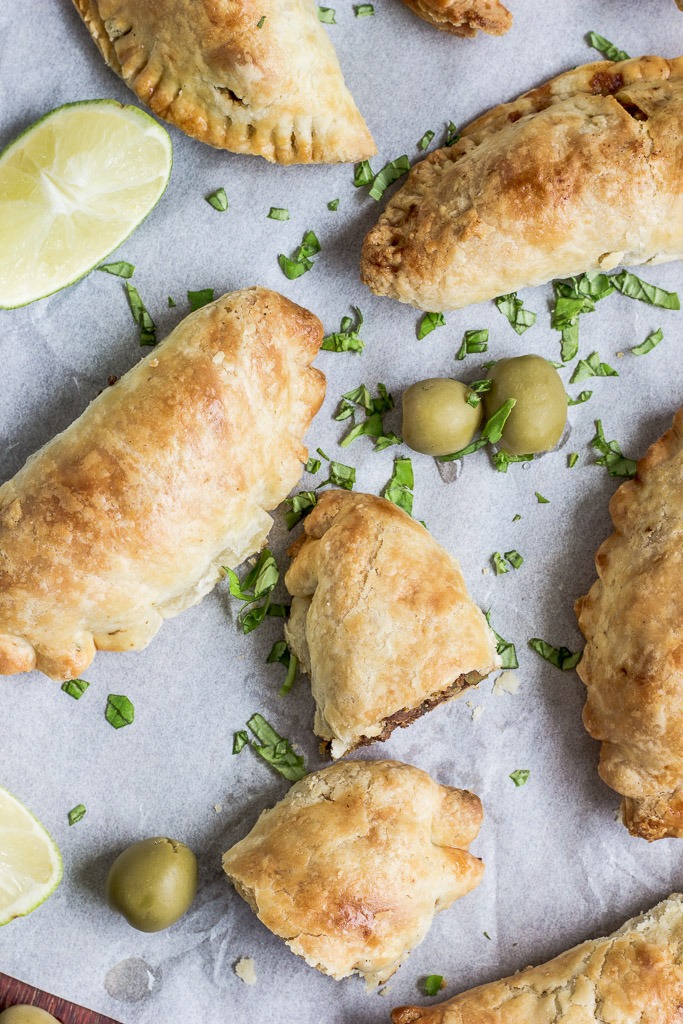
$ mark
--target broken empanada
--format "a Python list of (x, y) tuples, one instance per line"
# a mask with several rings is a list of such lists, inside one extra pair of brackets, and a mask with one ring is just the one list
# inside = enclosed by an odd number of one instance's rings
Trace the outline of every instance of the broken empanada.
[(189, 316), (148, 356), (94, 400), (78, 420), (39, 451), (0, 490), (0, 675), (37, 669), (58, 680), (72, 679), (88, 667), (97, 650), (124, 651), (144, 648), (165, 619), (200, 601), (221, 577), (221, 566), (234, 567), (262, 547), (273, 523), (267, 511), (276, 507), (299, 479), (307, 453), (301, 440), (324, 397), (325, 377), (310, 365), (322, 342), (322, 324), (313, 314), (266, 288), (253, 288), (226, 295)]
[(485, 865), (467, 851), (478, 833), (483, 815), (480, 799), (467, 791), (439, 785), (426, 772), (397, 761), (344, 762), (314, 773), (296, 783), (276, 806), (263, 812), (251, 832), (224, 855), (223, 867), (236, 889), (270, 931), (281, 938), (310, 965), (338, 980), (358, 972), (372, 985), (386, 981), (427, 934), (435, 915), (479, 885)]
[(73, 0), (106, 62), (153, 112), (199, 140), (218, 148), (261, 156), (281, 164), (356, 161), (372, 156), (376, 150), (372, 137), (345, 84), (336, 54), (319, 17), (315, 0), (295, 0), (289, 5), (276, 0)]
[(585, 651), (577, 669), (588, 690), (583, 722), (591, 736), (602, 741), (599, 773), (606, 783), (623, 796), (622, 819), (632, 834), (651, 840), (667, 837), (683, 837), (683, 409), (678, 411), (672, 425), (639, 462), (635, 479), (623, 483), (611, 498), (610, 509), (615, 531), (599, 548), (595, 560), (599, 577), (588, 594), (576, 603), (579, 625), (586, 639)]
[(647, 913), (628, 921), (611, 936), (588, 941), (537, 967), (529, 967), (512, 976), (465, 992), (436, 1006), (406, 1006), (392, 1011), (392, 1024), (561, 1024), (673, 1024), (679, 1019), (683, 1000), (683, 896), (674, 894)]
[(360, 277), (374, 291), (431, 311), (459, 308), (557, 278), (595, 270), (679, 259), (683, 251), (683, 57), (671, 60), (650, 56), (615, 63), (607, 61), (577, 67), (510, 103), (497, 106), (464, 129), (459, 143), (433, 152), (413, 168), (404, 186), (390, 199), (379, 221), (364, 240)]
[(405, 4), (418, 16), (441, 30), (463, 37), (474, 37), (480, 31), (493, 35), (501, 35), (508, 31), (512, 23), (512, 16), (508, 9), (498, 0), (404, 0)]
[(375, 496), (345, 491), (325, 491), (305, 522), (305, 533), (292, 549), (295, 556), (284, 580), (293, 597), (290, 616), (285, 628), (287, 639), (303, 670), (309, 674), (316, 707), (314, 728), (336, 758), (365, 743), (386, 739), (397, 726), (406, 726), (436, 705), (458, 696), (500, 666), (495, 637), (469, 595), (457, 561), (436, 542), (423, 526), (389, 501)]

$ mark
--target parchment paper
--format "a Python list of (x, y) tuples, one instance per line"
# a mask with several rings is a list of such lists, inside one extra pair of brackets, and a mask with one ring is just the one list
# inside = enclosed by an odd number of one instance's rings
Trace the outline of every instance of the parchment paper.
[[(517, 643), (521, 684), (518, 695), (493, 696), (491, 679), (461, 701), (439, 709), (360, 756), (399, 758), (428, 770), (441, 782), (472, 788), (484, 801), (486, 820), (473, 850), (487, 862), (482, 886), (436, 919), (427, 938), (390, 982), (386, 996), (367, 995), (359, 978), (336, 983), (309, 968), (263, 927), (222, 876), (219, 855), (249, 829), (262, 809), (280, 799), (289, 785), (250, 751), (231, 757), (232, 734), (257, 709), (304, 750), (310, 769), (321, 765), (312, 731), (313, 704), (305, 677), (286, 699), (276, 695), (284, 670), (264, 660), (282, 625), (275, 619), (245, 638), (234, 623), (236, 609), (223, 584), (199, 606), (170, 621), (143, 654), (99, 654), (86, 676), (93, 685), (77, 704), (41, 675), (0, 680), (0, 782), (27, 803), (57, 839), (65, 858), (65, 880), (43, 908), (0, 931), (0, 969), (130, 1024), (210, 1024), (257, 1019), (264, 1024), (377, 1024), (394, 1004), (423, 1000), (417, 981), (431, 972), (446, 976), (445, 996), (549, 957), (588, 937), (604, 933), (683, 885), (683, 843), (637, 841), (615, 819), (618, 798), (596, 776), (598, 749), (580, 724), (584, 689), (574, 672), (561, 673), (526, 647), (531, 635), (579, 649), (572, 604), (594, 579), (593, 553), (610, 529), (607, 504), (616, 484), (587, 447), (598, 415), (628, 455), (637, 456), (666, 428), (683, 397), (681, 313), (663, 311), (614, 295), (581, 320), (581, 354), (597, 350), (621, 375), (584, 383), (594, 398), (570, 411), (571, 436), (563, 450), (500, 475), (483, 452), (468, 458), (457, 481), (445, 485), (432, 459), (415, 455), (415, 514), (460, 560), (472, 593), (503, 636)], [(352, 185), (353, 167), (277, 168), (260, 159), (217, 152), (172, 130), (175, 168), (165, 197), (117, 255), (137, 265), (134, 280), (163, 337), (187, 313), (186, 290), (209, 287), (221, 292), (262, 282), (316, 311), (329, 332), (356, 303), (365, 315), (363, 356), (322, 353), (317, 363), (329, 377), (328, 398), (309, 435), (309, 443), (358, 468), (357, 489), (378, 492), (389, 478), (397, 447), (377, 455), (364, 437), (345, 450), (336, 447), (347, 426), (331, 419), (341, 393), (360, 383), (385, 382), (396, 397), (412, 381), (434, 375), (481, 376), (481, 356), (453, 362), (465, 328), (490, 328), (489, 359), (531, 351), (559, 360), (559, 335), (549, 327), (550, 286), (521, 293), (539, 321), (520, 339), (491, 303), (447, 315), (447, 326), (417, 342), (417, 311), (370, 295), (358, 281), (358, 249), (380, 206)], [(376, 17), (355, 19), (350, 0), (337, 0), (337, 26), (328, 26), (350, 87), (379, 144), (374, 168), (403, 153), (417, 159), (417, 142), (428, 128), (440, 134), (449, 118), (460, 123), (563, 70), (595, 58), (583, 35), (594, 28), (634, 55), (645, 52), (676, 56), (683, 50), (683, 18), (671, 0), (509, 1), (516, 21), (507, 37), (458, 40), (421, 23), (397, 0), (376, 0)], [(95, 272), (73, 287), (25, 309), (0, 313), (0, 480), (10, 477), (33, 451), (73, 420), (113, 375), (122, 373), (142, 356), (120, 280)], [(108, 71), (68, 0), (2, 0), (0, 7), (0, 145), (58, 103), (105, 96), (133, 103), (132, 94)], [(154, 834), (168, 834), (190, 843), (201, 861), (201, 889), (186, 919), (158, 936), (134, 932), (103, 903), (107, 867), (125, 844)], [(279, 270), (277, 253), (292, 253), (309, 227), (317, 232), (323, 248), (313, 271), (290, 283)], [(136, 706), (135, 724), (117, 733), (104, 720), (108, 692), (128, 694)], [(495, 578), (490, 568), (491, 552), (513, 548), (524, 556), (523, 568)], [(683, 289), (680, 263), (642, 270), (642, 276), (668, 289)], [(661, 325), (665, 341), (644, 358), (617, 357)], [(258, 982), (249, 988), (233, 972), (241, 956), (254, 957)], [(203, 199), (219, 185), (226, 188), (231, 208), (219, 215)], [(270, 543), (283, 565), (287, 536), (279, 510)], [(83, 801), (88, 816), (69, 829), (66, 812)], [(528, 784), (516, 789), (508, 775), (517, 768), (531, 769)], [(270, 205), (289, 208), (290, 222), (267, 220)], [(565, 468), (569, 450), (581, 455), (574, 470)], [(336, 214), (325, 205), (339, 196)]]

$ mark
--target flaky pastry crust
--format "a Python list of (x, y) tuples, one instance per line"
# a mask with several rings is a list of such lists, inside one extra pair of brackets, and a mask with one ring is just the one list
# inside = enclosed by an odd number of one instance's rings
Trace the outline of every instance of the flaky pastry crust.
[(501, 35), (508, 31), (512, 23), (512, 16), (508, 9), (498, 0), (404, 0), (405, 4), (416, 14), (424, 20), (442, 30), (461, 37), (474, 37), (481, 31), (493, 35)]
[(485, 865), (467, 851), (479, 830), (483, 812), (479, 799), (469, 792), (437, 784), (426, 772), (396, 761), (349, 761), (313, 773), (294, 785), (278, 805), (263, 812), (251, 832), (223, 856), (223, 867), (236, 888), (264, 924), (310, 965), (338, 980), (358, 972), (372, 984), (385, 982), (427, 933), (435, 914), (478, 885)]
[(500, 666), (495, 639), (480, 609), (471, 601), (457, 561), (436, 542), (422, 525), (384, 498), (345, 491), (327, 491), (305, 521), (305, 534), (292, 550), (294, 558), (284, 580), (293, 598), (285, 635), (303, 670), (309, 674), (316, 707), (314, 730), (330, 747), (335, 758), (364, 743), (386, 739), (397, 726), (405, 726), (435, 705), (456, 697)]
[(436, 1006), (398, 1008), (392, 1012), (392, 1024), (608, 1024), (678, 1024), (683, 1003), (683, 896), (674, 894), (647, 913), (630, 920), (611, 936), (586, 942), (542, 965), (525, 969), (510, 977), (470, 990)]
[(652, 56), (615, 63), (603, 62), (580, 66), (509, 103), (497, 106), (465, 128), (459, 143), (433, 152), (414, 167), (404, 185), (389, 201), (376, 226), (367, 235), (362, 249), (361, 278), (373, 291), (431, 311), (458, 308), (550, 280), (587, 271), (679, 259), (683, 253), (683, 57), (670, 60)]
[(32, 457), (14, 478), (0, 486), (0, 675), (37, 669), (60, 681), (76, 677), (91, 663), (96, 650), (124, 651), (144, 648), (164, 620), (201, 600), (221, 576), (221, 566), (233, 567), (263, 546), (273, 521), (266, 512), (276, 507), (299, 479), (307, 453), (301, 439), (324, 398), (325, 377), (310, 365), (322, 342), (322, 325), (314, 315), (271, 290), (253, 288), (226, 295), (189, 316), (149, 355), (91, 403), (79, 419)]
[(345, 83), (334, 49), (319, 19), (315, 0), (293, 0), (289, 5), (277, 0), (73, 0), (106, 62), (153, 112), (190, 135), (217, 148), (258, 155), (281, 164), (356, 161), (372, 156), (377, 149)]
[(683, 409), (676, 413), (672, 426), (637, 464), (637, 477), (622, 484), (609, 502), (615, 532), (600, 546), (595, 558), (599, 579), (576, 606), (579, 626), (586, 638), (586, 649), (577, 670), (588, 690), (583, 722), (590, 735), (602, 741), (599, 772), (604, 781), (624, 797), (621, 816), (632, 834), (651, 840), (667, 837), (683, 837), (683, 543)]

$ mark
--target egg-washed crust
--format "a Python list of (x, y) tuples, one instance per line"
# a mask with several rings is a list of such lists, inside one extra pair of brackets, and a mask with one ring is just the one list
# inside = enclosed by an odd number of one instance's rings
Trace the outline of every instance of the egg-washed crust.
[(388, 500), (371, 495), (345, 491), (326, 491), (306, 520), (302, 537), (289, 552), (295, 557), (284, 579), (292, 598), (291, 614), (285, 628), (287, 639), (303, 670), (309, 673), (316, 705), (315, 730), (336, 758), (361, 745), (387, 738), (395, 727), (406, 725), (438, 704), (456, 697), (500, 666), (495, 638), (479, 608), (471, 601), (457, 561), (420, 524)]
[(356, 161), (375, 155), (376, 147), (346, 85), (332, 43), (319, 20), (315, 0), (294, 0), (288, 5), (275, 0), (73, 0), (106, 62), (153, 112), (195, 138), (217, 148), (257, 155), (282, 164)]
[(467, 851), (482, 823), (481, 801), (469, 792), (437, 784), (426, 772), (396, 761), (345, 761), (314, 773), (295, 784), (276, 806), (263, 812), (251, 832), (224, 855), (223, 866), (234, 886), (264, 924), (310, 965), (338, 980), (356, 972), (375, 984), (386, 981), (414, 947), (424, 939), (436, 912), (445, 909), (479, 884), (485, 865)]
[(576, 606), (579, 626), (586, 638), (586, 649), (577, 670), (588, 690), (583, 722), (591, 736), (602, 741), (599, 775), (623, 797), (622, 817), (632, 834), (651, 840), (683, 835), (683, 542), (683, 408), (676, 413), (672, 426), (639, 461), (635, 478), (622, 484), (612, 497), (609, 508), (615, 530), (597, 551), (595, 561), (599, 578)]
[(0, 675), (37, 669), (58, 680), (79, 677), (99, 650), (141, 650), (165, 619), (200, 601), (222, 576), (222, 566), (234, 567), (263, 546), (273, 521), (267, 513), (276, 507), (299, 480), (308, 453), (301, 440), (324, 397), (325, 377), (310, 365), (322, 342), (322, 324), (313, 314), (276, 293), (259, 287), (227, 294), (187, 317), (150, 354), (91, 403), (79, 419), (32, 457), (16, 475), (0, 487)]
[(677, 259), (683, 255), (683, 60), (647, 56), (617, 63), (603, 61), (575, 68), (509, 103), (497, 106), (465, 128), (459, 143), (432, 152), (413, 168), (405, 184), (389, 201), (376, 226), (367, 235), (362, 248), (361, 278), (373, 291), (431, 311), (458, 308), (556, 278), (599, 269)]
[(512, 23), (512, 16), (508, 9), (498, 0), (404, 0), (407, 6), (418, 16), (441, 30), (463, 37), (474, 37), (481, 31), (493, 35), (501, 35), (508, 31)]
[(512, 976), (465, 992), (439, 1005), (424, 1007), (408, 1006), (395, 1009), (392, 1014), (392, 1024), (606, 1024), (678, 1024), (683, 1003), (683, 896), (674, 894), (647, 913), (628, 921), (611, 936), (586, 942), (540, 966), (527, 968)]

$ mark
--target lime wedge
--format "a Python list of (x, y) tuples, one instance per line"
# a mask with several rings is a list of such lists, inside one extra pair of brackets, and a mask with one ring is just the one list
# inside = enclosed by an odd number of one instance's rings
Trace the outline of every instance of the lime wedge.
[(76, 102), (57, 108), (29, 127), (0, 154), (0, 308), (14, 308), (47, 296), (78, 280), (119, 246), (156, 204), (166, 188), (172, 164), (172, 148), (169, 134), (152, 117), (135, 107), (108, 100)]
[(62, 876), (62, 860), (58, 847), (37, 819), (14, 797), (0, 786), (0, 926), (5, 925), (17, 917), (24, 916), (40, 905), (57, 888)]

